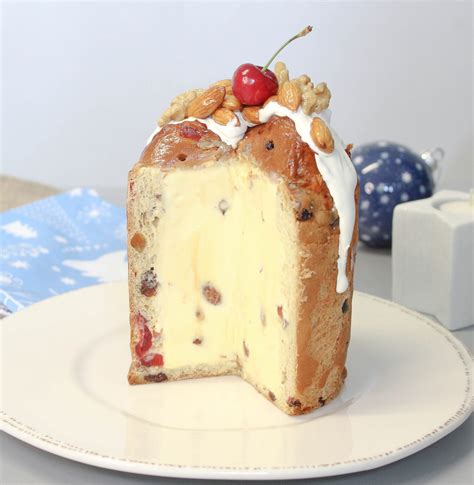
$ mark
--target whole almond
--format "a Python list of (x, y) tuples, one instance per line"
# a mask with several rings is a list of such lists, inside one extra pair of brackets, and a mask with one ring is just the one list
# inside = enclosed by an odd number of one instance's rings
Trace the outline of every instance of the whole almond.
[(240, 121), (231, 109), (221, 107), (216, 110), (212, 115), (212, 119), (217, 123), (225, 126), (232, 122), (232, 126), (240, 126)]
[(232, 94), (232, 80), (228, 79), (224, 79), (216, 82), (211, 85), (210, 87), (219, 86), (221, 86), (225, 88), (226, 92), (226, 94)]
[(210, 88), (190, 102), (187, 107), (186, 116), (189, 117), (193, 117), (201, 119), (209, 117), (223, 102), (225, 95), (225, 88), (222, 86), (215, 86)]
[(243, 109), (242, 114), (244, 119), (248, 122), (255, 125), (260, 124), (259, 115), (260, 106), (248, 106)]
[(314, 118), (311, 123), (311, 129), (310, 131), (311, 137), (318, 148), (322, 151), (329, 154), (333, 152), (334, 148), (334, 140), (332, 135), (329, 129), (326, 124), (322, 119), (318, 118)]
[(278, 102), (283, 106), (293, 111), (297, 110), (300, 104), (301, 100), (301, 93), (299, 87), (295, 82), (287, 81), (283, 83), (278, 92)]
[(241, 110), (242, 106), (241, 102), (232, 94), (226, 94), (226, 95), (222, 104), (222, 107), (225, 108), (235, 111)]
[(263, 105), (263, 107), (267, 106), (270, 102), (278, 102), (278, 97), (277, 95), (273, 95), (268, 98), (267, 99)]

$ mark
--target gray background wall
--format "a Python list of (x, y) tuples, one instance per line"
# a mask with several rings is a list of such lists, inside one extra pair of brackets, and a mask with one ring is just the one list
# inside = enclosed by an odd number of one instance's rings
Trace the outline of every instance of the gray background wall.
[(174, 95), (191, 87), (204, 87), (212, 81), (230, 76), (237, 65), (244, 62), (263, 63), (281, 42), (308, 23), (316, 28), (310, 36), (293, 44), (281, 57), (294, 75), (306, 72), (318, 81), (327, 81), (333, 93), (333, 125), (347, 142), (360, 143), (380, 138), (403, 142), (418, 151), (440, 145), (446, 150), (445, 170), (439, 187), (465, 189), (473, 186), (472, 107), (472, 2), (289, 2), (18, 2), (2, 3), (2, 95), (1, 152), (2, 172), (64, 187), (83, 185), (108, 188), (124, 186), (127, 172), (139, 155), (160, 114)]

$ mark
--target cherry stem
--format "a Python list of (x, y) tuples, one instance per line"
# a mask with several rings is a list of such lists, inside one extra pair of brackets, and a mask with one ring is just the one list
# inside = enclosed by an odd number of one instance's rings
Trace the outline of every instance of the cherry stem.
[(306, 35), (312, 31), (312, 26), (307, 26), (300, 32), (296, 35), (291, 38), (280, 47), (273, 55), (265, 65), (262, 69), (262, 72), (265, 72), (276, 57), (286, 46), (298, 38), (302, 37)]

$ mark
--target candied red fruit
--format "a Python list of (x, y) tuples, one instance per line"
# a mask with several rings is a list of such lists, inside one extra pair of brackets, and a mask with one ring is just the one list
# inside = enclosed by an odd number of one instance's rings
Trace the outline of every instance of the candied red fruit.
[(140, 329), (140, 341), (136, 344), (135, 349), (137, 356), (141, 357), (151, 348), (152, 344), (152, 334), (148, 326), (144, 322)]
[(144, 356), (141, 359), (141, 363), (145, 366), (149, 367), (156, 366), (163, 366), (164, 362), (163, 356), (160, 354), (156, 354), (152, 353)]
[(188, 124), (184, 124), (180, 126), (180, 134), (182, 137), (191, 139), (196, 140), (200, 140), (200, 139), (203, 135), (205, 130), (204, 128), (192, 126)]

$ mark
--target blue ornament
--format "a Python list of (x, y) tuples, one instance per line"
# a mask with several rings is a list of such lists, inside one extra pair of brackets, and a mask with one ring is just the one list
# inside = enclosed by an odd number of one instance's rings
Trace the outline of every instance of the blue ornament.
[(437, 149), (419, 155), (403, 145), (384, 141), (380, 141), (356, 147), (352, 152), (352, 158), (359, 176), (360, 184), (360, 200), (359, 239), (370, 247), (391, 247), (393, 211), (396, 205), (404, 202), (431, 197), (434, 190), (434, 179), (433, 174), (437, 171), (437, 166), (444, 154), (443, 150)]

